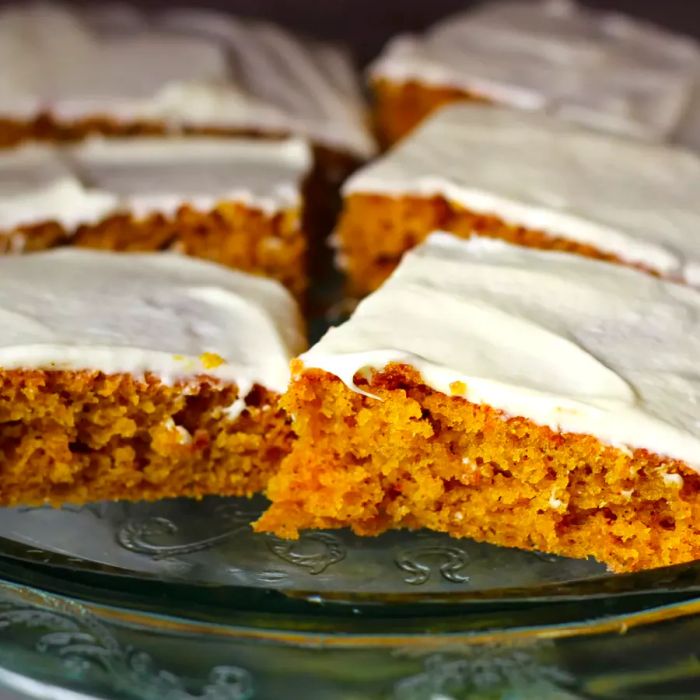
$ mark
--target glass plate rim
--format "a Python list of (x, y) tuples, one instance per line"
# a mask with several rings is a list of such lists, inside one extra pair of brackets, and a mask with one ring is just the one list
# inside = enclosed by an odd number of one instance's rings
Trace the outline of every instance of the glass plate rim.
[[(520, 589), (490, 589), (487, 593), (475, 591), (389, 593), (327, 592), (304, 590), (289, 590), (219, 583), (200, 584), (182, 581), (163, 581), (156, 575), (136, 575), (104, 564), (103, 571), (57, 566), (53, 563), (32, 562), (2, 552), (0, 556), (0, 583), (34, 586), (60, 596), (76, 596), (89, 601), (134, 600), (142, 607), (168, 614), (169, 608), (160, 607), (165, 598), (180, 605), (205, 601), (206, 615), (249, 613), (268, 615), (346, 616), (376, 614), (384, 619), (401, 620), (415, 615), (440, 617), (540, 609), (552, 611), (557, 606), (584, 606), (588, 616), (598, 607), (606, 615), (618, 607), (641, 609), (700, 597), (700, 562), (626, 574), (612, 575)], [(648, 582), (643, 588), (638, 585), (642, 579)], [(602, 583), (609, 584), (602, 590), (596, 587)]]

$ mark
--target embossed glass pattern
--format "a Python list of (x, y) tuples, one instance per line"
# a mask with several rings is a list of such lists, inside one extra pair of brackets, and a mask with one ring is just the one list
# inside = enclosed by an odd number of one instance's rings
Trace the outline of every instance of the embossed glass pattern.
[(501, 589), (529, 588), (598, 576), (606, 570), (595, 562), (566, 559), (450, 538), (437, 533), (391, 532), (376, 538), (359, 538), (346, 531), (305, 532), (298, 541), (285, 541), (270, 535), (252, 533), (250, 525), (264, 507), (263, 499), (224, 499), (212, 497), (201, 501), (177, 500), (148, 503), (106, 503), (77, 508), (0, 509), (0, 529), (5, 541), (4, 550), (29, 561), (50, 563), (69, 569), (98, 570), (103, 566), (114, 567), (133, 577), (206, 585), (230, 585), (289, 591), (314, 591), (352, 598), (354, 594), (371, 594), (477, 592), (482, 595)]

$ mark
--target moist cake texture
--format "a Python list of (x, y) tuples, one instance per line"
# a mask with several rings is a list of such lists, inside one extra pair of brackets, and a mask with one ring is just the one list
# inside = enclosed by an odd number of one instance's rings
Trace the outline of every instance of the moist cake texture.
[(293, 417), (298, 440), (266, 490), (273, 503), (256, 528), (292, 538), (303, 528), (350, 527), (359, 534), (375, 534), (390, 528), (428, 528), (492, 543), (577, 557), (593, 556), (619, 572), (689, 561), (700, 557), (700, 434), (694, 410), (700, 397), (700, 376), (696, 367), (700, 329), (700, 292), (624, 267), (564, 253), (534, 250), (476, 237), (466, 241), (438, 233), (410, 254), (382, 288), (361, 302), (350, 321), (330, 331), (294, 364), (292, 385), (282, 403)]
[(71, 146), (29, 145), (0, 152), (0, 253), (30, 252), (60, 245), (75, 245), (119, 251), (153, 251), (170, 249), (278, 280), (299, 297), (307, 285), (305, 258), (306, 251), (304, 183), (313, 165), (309, 147), (297, 138), (278, 142), (243, 139), (197, 138), (161, 139), (142, 138), (117, 140), (92, 139)]
[(173, 254), (136, 254), (127, 257), (102, 252), (64, 249), (15, 258), (0, 258), (0, 479), (0, 505), (80, 503), (108, 499), (152, 499), (181, 496), (242, 495), (260, 491), (291, 445), (293, 436), (288, 419), (277, 403), (289, 380), (288, 360), (305, 347), (297, 311), (291, 296), (278, 283)]
[(343, 187), (344, 209), (336, 233), (340, 264), (348, 273), (353, 293), (363, 294), (376, 288), (396, 266), (404, 253), (438, 228), (466, 237), (476, 233), (531, 247), (559, 249), (638, 267), (649, 272), (694, 284), (700, 282), (700, 238), (692, 233), (700, 229), (700, 159), (695, 153), (675, 147), (633, 140), (595, 132), (538, 112), (526, 112), (473, 104), (447, 106), (385, 155), (356, 172)]
[(382, 142), (387, 146), (405, 135), (433, 111), (446, 103), (474, 99), (526, 110), (542, 110), (593, 128), (645, 138), (674, 140), (697, 144), (700, 134), (697, 130), (698, 105), (692, 101), (700, 95), (697, 79), (700, 55), (697, 44), (690, 39), (623, 15), (586, 9), (569, 0), (544, 0), (524, 4), (507, 0), (483, 4), (439, 22), (422, 35), (401, 35), (392, 40), (369, 70), (376, 98), (376, 117)]
[(27, 139), (73, 140), (95, 132), (113, 135), (218, 131), (303, 136), (319, 147), (362, 160), (373, 153), (373, 143), (365, 121), (365, 110), (356, 75), (347, 54), (334, 46), (298, 38), (275, 26), (209, 11), (174, 8), (158, 13), (142, 13), (134, 9), (102, 6), (73, 9), (61, 4), (24, 2), (5, 7), (0, 13), (0, 42), (4, 79), (0, 85), (0, 145), (8, 146)]

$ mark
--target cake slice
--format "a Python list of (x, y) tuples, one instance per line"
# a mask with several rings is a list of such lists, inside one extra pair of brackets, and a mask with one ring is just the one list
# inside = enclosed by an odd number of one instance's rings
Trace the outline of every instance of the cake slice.
[(357, 171), (343, 187), (344, 209), (336, 234), (340, 263), (348, 271), (353, 291), (359, 294), (376, 289), (394, 268), (403, 254), (437, 228), (466, 237), (476, 233), (527, 246), (558, 249), (638, 267), (658, 275), (697, 284), (700, 280), (700, 197), (700, 157), (687, 150), (599, 133), (538, 112), (527, 112), (465, 103), (446, 107), (383, 157)]
[(264, 137), (297, 135), (307, 139), (328, 154), (360, 161), (371, 155), (375, 147), (365, 120), (365, 108), (356, 73), (347, 54), (337, 47), (297, 37), (279, 27), (211, 11), (173, 8), (153, 14), (131, 8), (86, 4), (82, 9), (45, 1), (9, 4), (0, 11), (0, 56), (4, 74), (0, 86), (0, 145), (9, 146), (28, 139), (73, 140), (97, 133), (117, 136), (190, 132), (200, 133), (253, 134)]
[(308, 221), (303, 187), (313, 164), (308, 146), (298, 138), (281, 141), (186, 137), (166, 141), (158, 138), (122, 139), (90, 139), (71, 146), (32, 144), (0, 152), (0, 253), (30, 252), (60, 245), (77, 245), (120, 251), (152, 251), (170, 249), (278, 280), (300, 297), (307, 285), (305, 225)]
[(256, 527), (292, 539), (303, 528), (351, 527), (359, 535), (373, 535), (391, 528), (425, 528), (502, 545), (583, 558), (592, 556), (619, 572), (686, 562), (700, 557), (700, 426), (696, 412), (700, 401), (700, 291), (624, 267), (559, 252), (534, 250), (478, 237), (466, 240), (438, 233), (406, 257), (397, 271), (379, 290), (360, 303), (350, 321), (331, 330), (293, 365), (293, 383), (282, 403), (293, 418), (298, 441), (266, 490), (273, 503)]
[(288, 383), (288, 360), (305, 347), (294, 300), (278, 283), (173, 254), (139, 254), (120, 256), (104, 252), (64, 249), (0, 261), (0, 505), (81, 503), (109, 499), (150, 499), (211, 494), (244, 495), (261, 490), (294, 439), (287, 416), (277, 403)]
[(526, 3), (505, 0), (483, 4), (443, 20), (421, 35), (400, 35), (393, 39), (370, 68), (370, 78), (376, 99), (376, 120), (382, 141), (388, 146), (404, 136), (433, 111), (454, 101), (477, 101), (529, 110), (542, 110), (593, 128), (653, 139), (690, 139), (682, 124), (691, 96), (696, 92), (700, 50), (693, 40), (623, 15), (580, 7), (570, 0), (540, 0)]

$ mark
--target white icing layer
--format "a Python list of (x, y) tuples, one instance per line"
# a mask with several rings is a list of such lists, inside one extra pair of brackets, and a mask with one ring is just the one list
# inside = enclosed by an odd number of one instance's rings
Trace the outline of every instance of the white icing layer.
[[(277, 282), (234, 271), (214, 264), (168, 253), (119, 255), (70, 248), (12, 258), (0, 258), (0, 369), (98, 370), (107, 373), (154, 374), (169, 383), (205, 374), (238, 385), (241, 395), (246, 395), (255, 383), (280, 393), (287, 389), (289, 360), (305, 346), (295, 302)], [(211, 352), (225, 361), (214, 367), (200, 356)]]
[(181, 205), (186, 204), (199, 211), (207, 212), (221, 202), (236, 201), (269, 213), (301, 206), (301, 184), (311, 168), (312, 155), (306, 143), (298, 139), (279, 141), (255, 139), (226, 139), (193, 137), (172, 139), (146, 138), (105, 140), (95, 139), (64, 147), (35, 144), (0, 152), (0, 231), (47, 221), (58, 221), (70, 232), (81, 224), (94, 223), (113, 214), (128, 213), (139, 218), (155, 213), (172, 216)]
[(678, 127), (693, 91), (700, 90), (700, 52), (692, 40), (622, 15), (582, 9), (569, 0), (543, 0), (525, 3), (503, 0), (481, 6), (443, 21), (420, 36), (406, 35), (395, 38), (369, 70), (373, 78), (385, 78), (398, 82), (414, 80), (427, 84), (460, 88), (515, 107), (546, 110), (592, 127), (659, 139), (671, 137)]
[(524, 112), (487, 106), (461, 104), (445, 108), (387, 154), (349, 178), (343, 193), (378, 193), (392, 195), (441, 196), (474, 212), (495, 215), (507, 222), (590, 245), (638, 265), (700, 285), (700, 158), (689, 151), (595, 132), (538, 112)]
[(46, 110), (66, 120), (97, 115), (110, 117), (118, 121), (156, 120), (176, 129), (182, 126), (218, 127), (302, 135), (317, 143), (366, 157), (374, 152), (374, 143), (365, 124), (364, 105), (352, 64), (346, 54), (334, 47), (299, 39), (276, 27), (203, 10), (174, 9), (158, 15), (146, 15), (118, 4), (78, 12), (57, 4), (27, 2), (0, 11), (0, 114), (28, 119)]
[(700, 151), (700, 67), (697, 72), (696, 89), (688, 109), (685, 114), (675, 139), (680, 143), (688, 147)]
[(700, 472), (700, 372), (697, 361), (700, 351), (700, 294), (696, 289), (662, 280), (631, 269), (563, 253), (538, 251), (478, 237), (465, 241), (441, 232), (407, 255), (393, 276), (376, 292), (360, 303), (349, 322), (331, 330), (301, 358), (306, 368), (323, 368), (354, 389), (354, 375), (370, 368), (380, 369), (390, 362), (406, 363), (416, 368), (430, 387), (449, 395), (454, 382), (464, 382), (467, 400), (492, 406), (511, 416), (523, 416), (556, 431), (591, 434), (603, 442), (624, 448), (639, 448), (682, 461)]

